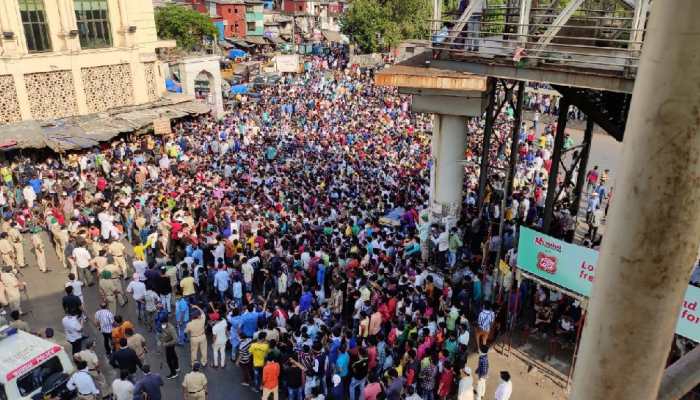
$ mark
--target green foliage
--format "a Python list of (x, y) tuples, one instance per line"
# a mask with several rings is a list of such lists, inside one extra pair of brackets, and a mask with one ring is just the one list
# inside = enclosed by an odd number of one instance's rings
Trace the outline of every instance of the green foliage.
[(170, 5), (156, 9), (155, 18), (158, 35), (161, 39), (175, 39), (179, 48), (187, 50), (196, 50), (202, 46), (204, 39), (211, 39), (216, 38), (218, 32), (209, 17), (189, 8), (175, 5)]
[(364, 53), (376, 52), (395, 45), (404, 39), (427, 38), (429, 34), (429, 20), (431, 16), (431, 0), (354, 0), (351, 4), (350, 8), (341, 19), (341, 28)]

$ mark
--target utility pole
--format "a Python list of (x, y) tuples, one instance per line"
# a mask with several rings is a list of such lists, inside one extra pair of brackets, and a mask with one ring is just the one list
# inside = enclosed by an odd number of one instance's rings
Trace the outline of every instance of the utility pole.
[(583, 332), (579, 363), (574, 376), (572, 400), (656, 400), (693, 265), (697, 258), (700, 239), (700, 219), (697, 214), (700, 197), (700, 94), (700, 23), (700, 4), (695, 0), (654, 0), (645, 38), (627, 125), (620, 173), (596, 272), (587, 322)]

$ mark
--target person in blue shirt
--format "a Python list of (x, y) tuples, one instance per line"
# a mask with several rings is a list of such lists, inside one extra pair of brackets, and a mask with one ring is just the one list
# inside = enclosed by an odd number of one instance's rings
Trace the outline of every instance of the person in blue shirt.
[(347, 352), (347, 348), (345, 344), (341, 344), (339, 351), (339, 354), (336, 360), (335, 367), (336, 372), (343, 380), (347, 377), (349, 373), (349, 369), (350, 357)]
[(308, 287), (306, 287), (304, 292), (302, 294), (299, 301), (299, 310), (301, 314), (305, 313), (307, 311), (311, 308), (313, 301), (313, 295)]
[(32, 188), (39, 198), (42, 190), (42, 181), (40, 178), (36, 177), (29, 181), (29, 184)]
[(252, 338), (254, 334), (257, 330), (258, 323), (258, 319), (261, 313), (256, 311), (252, 303), (247, 305), (247, 311), (242, 314), (241, 319), (241, 334), (245, 337)]
[(317, 266), (316, 277), (317, 284), (319, 288), (324, 288), (325, 278), (326, 267), (323, 263), (319, 262)]
[(197, 265), (202, 265), (204, 264), (203, 257), (203, 251), (199, 247), (195, 245), (195, 246), (192, 250), (191, 256), (195, 261)]
[(175, 309), (176, 325), (178, 333), (178, 345), (184, 345), (186, 341), (185, 330), (186, 325), (189, 321), (189, 304), (186, 298), (182, 296), (182, 290), (178, 287), (178, 299), (176, 302)]
[(242, 317), (240, 314), (238, 307), (233, 307), (227, 317), (227, 320), (230, 326), (229, 337), (232, 348), (231, 355), (231, 362), (235, 362), (236, 355), (238, 354), (238, 347), (240, 343), (240, 337), (239, 332), (241, 328), (242, 322)]

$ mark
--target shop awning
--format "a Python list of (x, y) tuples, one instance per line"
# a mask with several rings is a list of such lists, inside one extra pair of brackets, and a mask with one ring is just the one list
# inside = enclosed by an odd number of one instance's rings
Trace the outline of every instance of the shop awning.
[(159, 100), (148, 104), (136, 106), (124, 107), (107, 112), (45, 121), (26, 121), (14, 124), (0, 126), (0, 147), (3, 151), (23, 149), (39, 149), (47, 147), (58, 153), (66, 151), (92, 147), (109, 140), (123, 133), (128, 133), (147, 128), (156, 120), (162, 118), (179, 118), (189, 115), (198, 115), (211, 111), (208, 105), (194, 101), (189, 95), (169, 95)]
[(338, 32), (326, 30), (323, 30), (322, 33), (324, 37), (328, 42), (339, 43), (343, 43), (342, 35)]
[(237, 47), (248, 48), (254, 47), (254, 45), (240, 39), (226, 38), (225, 40), (233, 45)]
[(267, 45), (268, 43), (263, 37), (259, 36), (246, 36), (245, 41), (252, 44), (257, 45)]

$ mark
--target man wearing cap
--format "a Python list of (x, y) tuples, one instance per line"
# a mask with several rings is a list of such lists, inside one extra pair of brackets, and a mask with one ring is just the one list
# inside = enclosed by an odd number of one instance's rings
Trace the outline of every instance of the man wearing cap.
[[(185, 329), (185, 333), (189, 336), (191, 348), (191, 360), (193, 363), (200, 359), (202, 365), (206, 367), (207, 359), (207, 339), (205, 333), (205, 323), (206, 317), (202, 309), (195, 305), (191, 305), (195, 311), (192, 313), (190, 322), (188, 322)], [(198, 352), (199, 352), (201, 358), (196, 357)]]
[(17, 222), (13, 222), (8, 232), (8, 237), (10, 240), (14, 249), (15, 259), (15, 263), (17, 267), (22, 268), (26, 266), (24, 254), (23, 242), (21, 233), (17, 228), (18, 225)]
[(108, 394), (108, 387), (104, 376), (101, 371), (99, 359), (94, 349), (94, 341), (90, 339), (83, 342), (84, 349), (74, 355), (74, 359), (77, 361), (82, 361), (86, 363), (89, 375), (91, 376), (95, 384), (104, 397)]
[(45, 247), (43, 241), (40, 236), (41, 229), (38, 227), (34, 227), (31, 231), (31, 241), (37, 264), (41, 272), (50, 272), (47, 268), (46, 263)]
[(2, 232), (0, 235), (0, 257), (5, 265), (11, 267), (11, 269), (14, 269), (16, 265), (15, 262), (15, 249), (14, 247), (8, 238), (8, 233)]
[(198, 362), (193, 362), (192, 371), (185, 375), (182, 385), (185, 400), (203, 400), (206, 398), (207, 390), (207, 378), (200, 370), (202, 365)]
[(113, 257), (114, 262), (121, 270), (122, 276), (127, 276), (127, 265), (125, 257), (125, 253), (126, 247), (118, 240), (114, 240), (108, 245), (108, 250), (109, 254)]
[(99, 291), (102, 298), (105, 303), (107, 303), (108, 307), (112, 314), (116, 314), (117, 306), (117, 300), (116, 296), (117, 292), (116, 287), (116, 282), (112, 275), (110, 271), (105, 270), (100, 274), (99, 287)]

